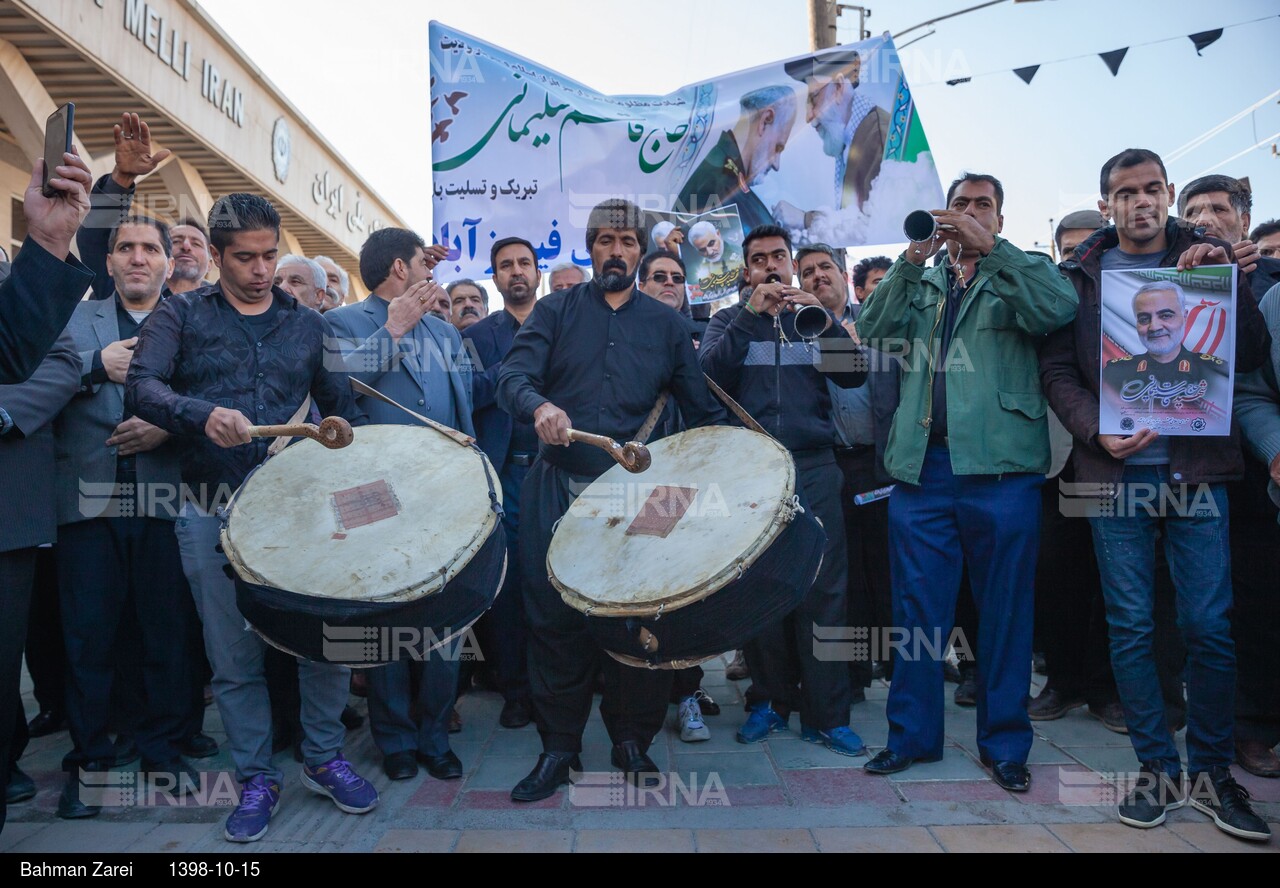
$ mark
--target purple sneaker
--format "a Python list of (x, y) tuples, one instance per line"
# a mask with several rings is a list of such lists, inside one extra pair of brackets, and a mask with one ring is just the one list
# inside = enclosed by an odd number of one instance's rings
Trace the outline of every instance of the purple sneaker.
[(317, 767), (304, 766), (301, 777), (303, 785), (315, 792), (330, 797), (339, 809), (349, 814), (362, 814), (373, 810), (380, 800), (375, 788), (353, 770), (349, 762), (340, 754), (333, 759)]
[(268, 830), (269, 822), (279, 804), (280, 790), (279, 784), (269, 781), (265, 776), (259, 775), (242, 784), (242, 792), (239, 804), (226, 821), (224, 836), (229, 842), (244, 843), (255, 842), (263, 838)]

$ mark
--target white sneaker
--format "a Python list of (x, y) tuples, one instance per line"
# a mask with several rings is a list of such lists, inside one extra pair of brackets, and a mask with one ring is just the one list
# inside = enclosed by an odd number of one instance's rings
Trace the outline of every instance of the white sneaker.
[(689, 697), (680, 702), (678, 713), (678, 722), (680, 730), (680, 739), (687, 743), (706, 741), (710, 739), (710, 732), (704, 722), (700, 707), (695, 697)]

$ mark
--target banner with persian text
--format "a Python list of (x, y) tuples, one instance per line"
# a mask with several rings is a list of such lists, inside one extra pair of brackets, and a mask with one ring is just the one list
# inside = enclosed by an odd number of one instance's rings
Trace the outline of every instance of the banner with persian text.
[(913, 210), (941, 207), (943, 193), (927, 140), (893, 44), (888, 35), (727, 75), (661, 96), (607, 96), (539, 64), (436, 22), (430, 24), (434, 240), (451, 250), (440, 277), (489, 277), (489, 246), (497, 239), (516, 235), (534, 242), (543, 268), (567, 262), (589, 267), (584, 230), (589, 210), (603, 199), (625, 197), (662, 219), (699, 218), (723, 209), (740, 219), (743, 234), (764, 223), (788, 227), (797, 246), (818, 242), (840, 247), (901, 243), (903, 218)]

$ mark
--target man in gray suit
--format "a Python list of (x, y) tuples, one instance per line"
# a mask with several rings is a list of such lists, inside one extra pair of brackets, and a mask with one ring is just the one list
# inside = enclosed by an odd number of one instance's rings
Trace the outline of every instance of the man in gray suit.
[(179, 457), (168, 433), (127, 412), (124, 402), (124, 384), (139, 333), (158, 304), (173, 266), (169, 227), (149, 217), (128, 216), (110, 234), (106, 267), (115, 284), (109, 299), (81, 303), (67, 328), (80, 354), (81, 391), (57, 420), (58, 563), (62, 620), (69, 667), (67, 705), (74, 750), (67, 758), (68, 779), (56, 813), (65, 820), (96, 816), (100, 809), (79, 799), (79, 771), (109, 770), (115, 754), (107, 726), (121, 624), (136, 617), (142, 648), (138, 653), (146, 698), (136, 735), (146, 775), (156, 789), (179, 792), (192, 790), (200, 776), (179, 754), (191, 690), (187, 644), (195, 615), (173, 527), (182, 503)]
[[(364, 301), (326, 314), (338, 341), (326, 350), (335, 367), (415, 412), (474, 437), (470, 364), (465, 358), (461, 337), (453, 326), (427, 313), (446, 293), (432, 279), (431, 272), (443, 255), (442, 247), (428, 247), (419, 235), (402, 229), (383, 229), (373, 234), (361, 249), (360, 273), (372, 296)], [(435, 779), (461, 779), (464, 767), (448, 745), (448, 724), (457, 692), (459, 664), (447, 649), (420, 664), (398, 661), (369, 672), (369, 706), (372, 735), (384, 756), (384, 770), (392, 781), (416, 777), (420, 760)], [(414, 420), (401, 411), (368, 397), (358, 401), (373, 424), (414, 424)], [(419, 694), (420, 721), (416, 725), (411, 715), (411, 669), (422, 666)]]
[[(25, 744), (25, 727), (19, 692), (21, 661), (34, 582), (37, 548), (55, 542), (57, 528), (53, 492), (54, 447), (51, 422), (79, 387), (79, 360), (72, 340), (64, 333), (27, 381), (16, 385), (0, 386), (0, 508), (4, 515), (0, 530), (0, 630), (0, 783), (11, 783), (15, 797), (34, 796), (34, 786), (15, 766)], [(6, 801), (0, 797), (0, 830), (4, 825)], [(20, 780), (31, 786), (27, 792), (16, 792)], [(19, 724), (23, 728), (19, 736), (13, 736)]]

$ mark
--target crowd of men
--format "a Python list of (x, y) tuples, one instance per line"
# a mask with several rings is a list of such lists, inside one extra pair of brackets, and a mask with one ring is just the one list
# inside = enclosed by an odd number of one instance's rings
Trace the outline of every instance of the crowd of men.
[[(135, 183), (164, 160), (136, 114), (115, 127), (116, 168), (94, 184), (78, 156), (63, 156), (45, 198), (38, 164), (24, 205), (29, 234), (0, 289), (0, 477), (7, 518), (0, 533), (0, 590), (8, 616), (0, 633), (0, 761), (7, 766), (6, 805), (36, 794), (19, 761), (28, 737), (70, 731), (60, 818), (97, 816), (82, 777), (131, 764), (178, 793), (200, 785), (195, 762), (219, 751), (203, 730), (205, 706), (217, 703), (242, 793), (224, 831), (233, 843), (262, 839), (281, 800), (283, 776), (272, 755), (293, 746), (305, 786), (352, 815), (373, 810), (379, 793), (342, 753), (360, 718), (347, 706), (352, 689), (367, 696), (370, 726), (386, 779), (461, 779), (467, 768), (450, 747), (458, 694), (483, 681), (503, 695), (502, 728), (536, 724), (544, 751), (510, 795), (518, 803), (548, 798), (580, 772), (583, 731), (597, 691), (615, 766), (640, 786), (657, 779), (648, 750), (676, 704), (674, 728), (684, 742), (707, 741), (716, 706), (701, 688), (702, 671), (630, 669), (606, 655), (546, 577), (550, 538), (580, 491), (612, 465), (605, 453), (570, 438), (574, 426), (630, 441), (668, 394), (657, 437), (751, 417), (794, 456), (799, 502), (823, 522), (823, 566), (798, 608), (748, 641), (734, 667), (752, 679), (738, 742), (757, 743), (798, 723), (801, 738), (852, 758), (868, 754), (849, 717), (873, 679), (890, 679), (887, 740), (864, 770), (882, 776), (942, 757), (945, 657), (886, 642), (941, 632), (963, 650), (956, 703), (977, 706), (980, 759), (1002, 789), (1027, 792), (1033, 720), (1059, 719), (1080, 708), (1131, 738), (1139, 767), (1118, 809), (1123, 823), (1149, 829), (1188, 803), (1236, 837), (1264, 841), (1271, 833), (1229, 768), (1280, 779), (1280, 614), (1272, 586), (1280, 560), (1280, 221), (1251, 228), (1252, 194), (1239, 180), (1209, 175), (1176, 192), (1158, 155), (1128, 148), (1101, 167), (1099, 210), (1069, 214), (1055, 233), (1061, 263), (1003, 240), (1005, 189), (994, 175), (966, 174), (951, 184), (935, 238), (848, 269), (844, 250), (792, 242), (789, 230), (759, 220), (744, 238), (739, 302), (698, 325), (689, 310), (684, 262), (629, 201), (611, 199), (592, 209), (584, 238), (592, 266), (552, 267), (546, 297), (535, 247), (519, 235), (495, 241), (489, 257), (499, 308), (482, 282), (436, 279), (446, 252), (407, 229), (383, 229), (368, 237), (358, 261), (368, 298), (352, 304), (349, 274), (330, 258), (280, 254), (280, 215), (262, 196), (227, 194), (204, 220), (159, 221), (132, 208)], [(284, 444), (251, 437), (249, 428), (338, 415), (354, 424), (414, 424), (411, 414), (352, 390), (351, 379), (424, 417), (477, 438), (501, 484), (509, 568), (496, 604), (475, 627), (484, 667), (463, 669), (455, 656), (386, 664), (354, 684), (350, 669), (283, 656), (246, 627), (219, 534), (218, 506)], [(1235, 327), (1235, 425), (1227, 438), (1099, 435), (1101, 272), (1235, 263), (1240, 273)], [(1132, 486), (1201, 491), (1195, 510), (1104, 509), (1076, 518), (1059, 507), (1061, 484)], [(1135, 324), (1152, 361), (1181, 354), (1187, 308), (1155, 286)], [(855, 627), (881, 641), (854, 663), (820, 653), (817, 631)], [(24, 647), (41, 713), (27, 724), (17, 690)], [(1029, 700), (1034, 651), (1042, 653), (1048, 684)], [(826, 318), (818, 331), (796, 324), (802, 308)], [(140, 495), (157, 488), (189, 491), (179, 502)], [(1186, 730), (1185, 773), (1175, 734)]]

